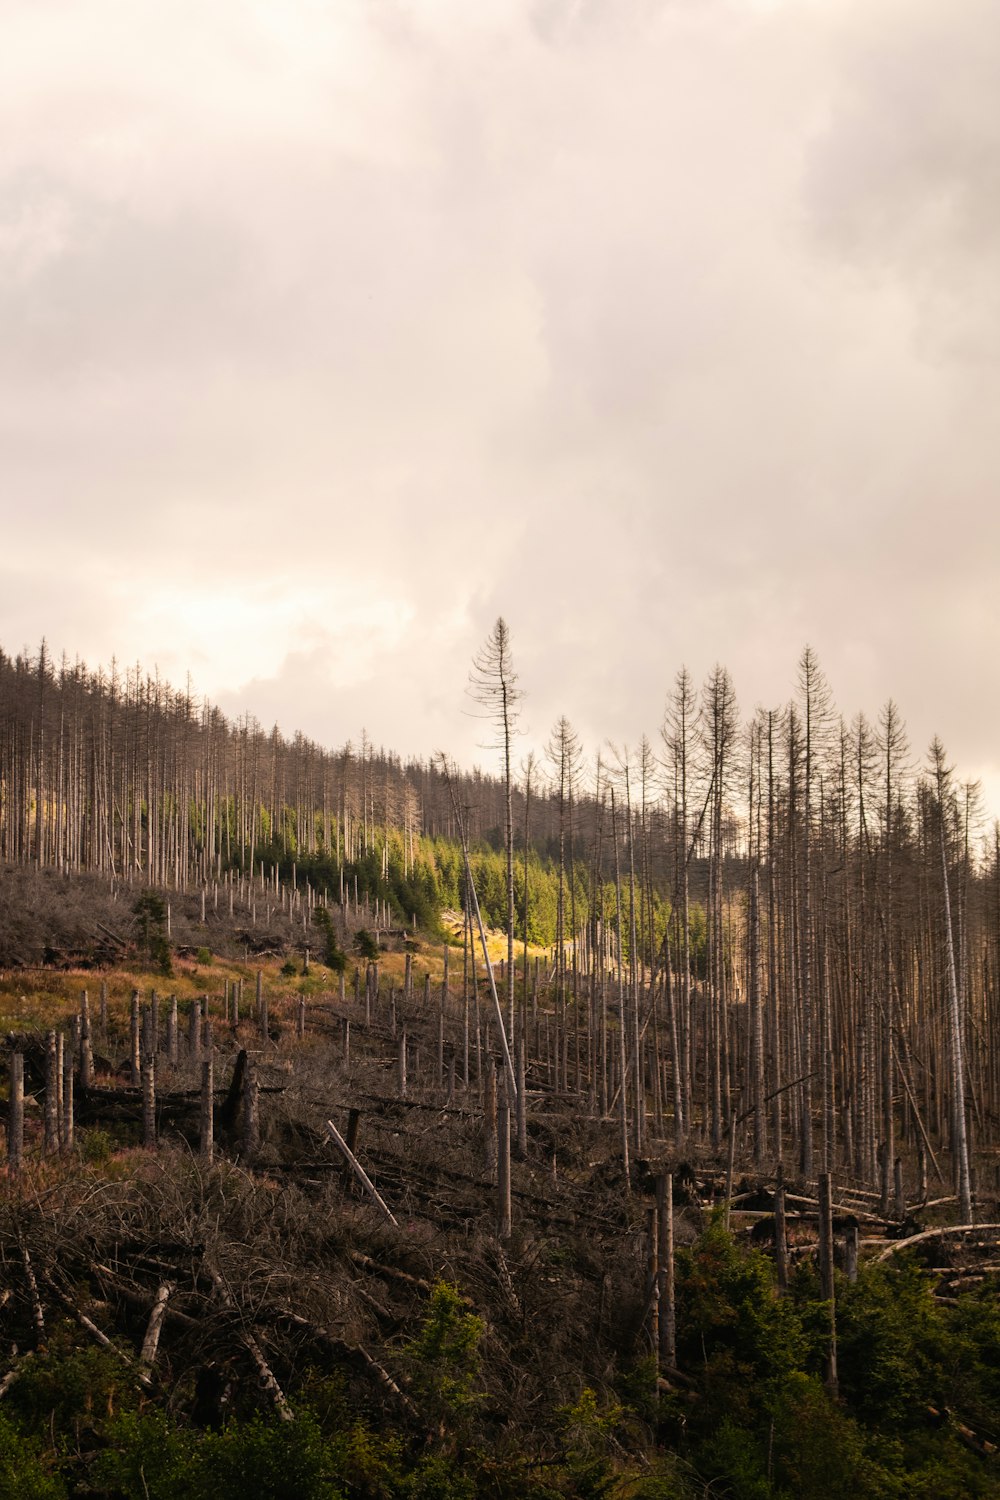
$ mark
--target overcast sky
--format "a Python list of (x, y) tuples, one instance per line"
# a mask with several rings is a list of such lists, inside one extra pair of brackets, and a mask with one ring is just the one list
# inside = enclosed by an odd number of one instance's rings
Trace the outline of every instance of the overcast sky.
[(463, 698), (469, 662), (499, 613), (509, 620), (529, 742), (541, 743), (564, 712), (590, 748), (658, 734), (666, 694), (681, 663), (700, 681), (717, 660), (730, 668), (743, 714), (788, 701), (804, 644), (811, 643), (847, 718), (896, 698), (919, 759), (936, 731), (963, 776), (982, 776), (1000, 813), (1000, 10), (992, 0), (35, 0), (0, 0), (0, 643), (144, 664), (238, 712), (338, 745), (362, 732), (405, 755), (449, 751), (490, 764)]

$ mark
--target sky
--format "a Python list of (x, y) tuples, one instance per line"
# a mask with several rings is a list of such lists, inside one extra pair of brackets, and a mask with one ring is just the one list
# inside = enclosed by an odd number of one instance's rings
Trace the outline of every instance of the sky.
[(497, 761), (464, 693), (471, 660), (499, 615), (507, 619), (521, 691), (522, 755), (565, 713), (589, 750), (657, 737), (678, 667), (702, 681), (717, 661), (730, 670), (743, 716), (788, 702), (809, 643), (846, 718), (897, 701), (918, 763), (936, 732), (963, 778), (981, 777), (990, 815), (1000, 813), (1000, 276), (1000, 9), (990, 0), (312, 0), (0, 0), (0, 644), (100, 662), (137, 662), (239, 714), (337, 746), (367, 736), (407, 757), (445, 749), (466, 764)]

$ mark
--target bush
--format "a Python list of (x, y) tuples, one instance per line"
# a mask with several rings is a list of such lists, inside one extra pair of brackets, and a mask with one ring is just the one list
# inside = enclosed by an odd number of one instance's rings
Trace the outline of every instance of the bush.
[(856, 1285), (844, 1287), (838, 1303), (838, 1368), (842, 1392), (869, 1425), (884, 1427), (895, 1433), (923, 1423), (925, 1406), (942, 1402), (942, 1393), (933, 1373), (941, 1367), (946, 1339), (940, 1310), (935, 1306), (927, 1277), (914, 1265), (902, 1261), (894, 1267), (879, 1265), (862, 1268)]
[(708, 1395), (721, 1416), (735, 1416), (739, 1407), (753, 1413), (760, 1384), (819, 1364), (823, 1344), (811, 1337), (811, 1318), (789, 1298), (778, 1298), (770, 1263), (760, 1251), (739, 1249), (717, 1219), (708, 1227), (690, 1251), (678, 1253), (678, 1349), (681, 1368), (701, 1367), (713, 1372)]
[(353, 946), (356, 953), (367, 962), (377, 962), (380, 956), (380, 950), (376, 939), (367, 929), (361, 928), (354, 934)]
[(778, 1483), (801, 1500), (826, 1500), (831, 1495), (876, 1497), (891, 1494), (883, 1482), (886, 1478), (866, 1456), (864, 1439), (855, 1421), (829, 1398), (818, 1378), (799, 1373), (786, 1377), (770, 1403), (772, 1422), (767, 1446)]
[(145, 961), (167, 978), (173, 974), (169, 942), (167, 936), (167, 912), (164, 900), (155, 891), (145, 890), (133, 905), (133, 913), (139, 919), (141, 932), (140, 949)]
[(624, 1416), (624, 1410), (616, 1404), (602, 1410), (593, 1389), (585, 1387), (577, 1401), (559, 1412), (558, 1416), (565, 1432), (567, 1469), (572, 1479), (572, 1493), (584, 1500), (602, 1500), (612, 1494), (616, 1481), (611, 1455), (614, 1431)]
[(411, 1370), (414, 1392), (423, 1403), (432, 1421), (443, 1426), (466, 1417), (478, 1405), (480, 1398), (475, 1388), (479, 1369), (479, 1346), (484, 1329), (482, 1320), (468, 1310), (457, 1286), (439, 1280), (434, 1285), (421, 1331), (407, 1347), (406, 1358)]
[(72, 1450), (78, 1446), (80, 1434), (123, 1409), (132, 1409), (135, 1404), (135, 1385), (129, 1368), (112, 1351), (77, 1345), (75, 1327), (65, 1322), (52, 1327), (46, 1347), (25, 1368), (5, 1399), (12, 1419), (28, 1436), (49, 1437)]
[(7, 1418), (0, 1413), (0, 1496), (18, 1497), (18, 1500), (64, 1500), (67, 1492), (62, 1480), (50, 1472), (37, 1446), (17, 1432)]
[(111, 1135), (106, 1130), (94, 1127), (80, 1133), (80, 1150), (84, 1161), (90, 1165), (103, 1165), (107, 1163), (113, 1153), (114, 1145)]
[(232, 1423), (220, 1432), (207, 1434), (202, 1442), (197, 1470), (201, 1488), (196, 1492), (207, 1500), (243, 1500), (248, 1493), (267, 1500), (341, 1500), (343, 1492), (333, 1481), (331, 1459), (314, 1418), (308, 1413), (299, 1411), (293, 1424), (256, 1418), (245, 1424)]
[(93, 1465), (92, 1478), (108, 1491), (126, 1496), (143, 1496), (147, 1500), (194, 1500), (205, 1492), (198, 1488), (195, 1469), (196, 1440), (179, 1431), (162, 1412), (141, 1414), (127, 1413), (115, 1419), (109, 1426), (106, 1436), (109, 1447), (97, 1457)]
[(317, 906), (313, 912), (313, 922), (322, 930), (324, 940), (323, 961), (328, 969), (338, 973), (345, 971), (349, 962), (347, 956), (339, 946), (330, 913), (325, 907)]

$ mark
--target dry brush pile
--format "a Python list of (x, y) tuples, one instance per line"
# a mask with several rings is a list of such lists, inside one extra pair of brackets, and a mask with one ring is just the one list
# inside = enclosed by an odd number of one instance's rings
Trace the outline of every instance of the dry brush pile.
[[(0, 1212), (9, 1383), (56, 1318), (71, 1317), (90, 1339), (110, 1342), (139, 1383), (205, 1417), (248, 1395), (278, 1411), (314, 1367), (341, 1369), (365, 1408), (407, 1425), (423, 1420), (408, 1391), (405, 1349), (417, 1332), (437, 1282), (455, 1283), (483, 1320), (487, 1405), (499, 1427), (526, 1422), (537, 1405), (574, 1397), (583, 1381), (601, 1385), (641, 1345), (645, 1277), (643, 1233), (604, 1128), (533, 1092), (526, 1159), (512, 1163), (512, 1234), (497, 1238), (497, 1143), (483, 1100), (492, 1073), (481, 1052), (481, 1077), (466, 1087), (439, 1071), (440, 1019), (414, 999), (406, 1023), (407, 1083), (400, 1093), (402, 994), (394, 1020), (381, 997), (366, 1024), (364, 1005), (325, 996), (303, 1007), (297, 998), (272, 999), (262, 1037), (260, 1013), (211, 1015), (214, 1101), (211, 1161), (201, 1135), (205, 1033), (193, 1045), (183, 1006), (175, 1032), (166, 1036), (161, 1003), (155, 1073), (155, 1140), (144, 1147), (143, 1088), (129, 1082), (131, 1039), (125, 1012), (93, 1024), (96, 1071), (89, 1087), (74, 1083), (72, 1148), (45, 1152), (45, 1039), (14, 1038), (25, 1074), (25, 1145), (20, 1171), (8, 1178)], [(374, 1203), (329, 1138), (328, 1120), (348, 1138), (396, 1223)]]
[[(952, 1233), (953, 1198), (883, 1215), (876, 1193), (844, 1182), (788, 1183), (740, 1171), (740, 1155), (677, 1158), (671, 1144), (649, 1132), (649, 1156), (623, 1163), (619, 1124), (565, 1089), (543, 1040), (548, 998), (541, 994), (539, 1026), (514, 1048), (526, 1109), (506, 1111), (504, 1057), (485, 991), (479, 1009), (417, 977), (402, 955), (356, 981), (230, 977), (210, 1001), (123, 994), (115, 979), (99, 1007), (53, 1002), (68, 1024), (10, 1035), (6, 1051), (22, 1083), (20, 1157), (15, 1088), (7, 1098), (8, 1169), (0, 1194), (0, 1402), (13, 1403), (57, 1347), (93, 1347), (141, 1409), (155, 1409), (194, 1432), (224, 1432), (257, 1413), (282, 1427), (297, 1424), (334, 1381), (344, 1410), (367, 1431), (404, 1435), (415, 1453), (462, 1452), (455, 1432), (475, 1430), (476, 1452), (522, 1476), (506, 1494), (612, 1493), (614, 1473), (640, 1474), (702, 1424), (716, 1430), (718, 1393), (759, 1378), (712, 1351), (733, 1337), (725, 1297), (784, 1328), (797, 1297), (816, 1367), (837, 1391), (834, 1256), (854, 1282), (859, 1254), (890, 1257), (911, 1239), (938, 1273), (942, 1306), (966, 1287), (987, 1284), (998, 1255), (994, 1225)], [(749, 1280), (713, 1237), (723, 1215), (735, 1232), (765, 1246), (789, 1288), (786, 1315), (772, 1308), (758, 1253)], [(979, 1461), (992, 1462), (992, 1434), (976, 1412), (948, 1431)], [(77, 1420), (75, 1465), (100, 1465), (102, 1438)], [(844, 1385), (855, 1381), (850, 1288), (838, 1279), (846, 1311)], [(620, 1494), (688, 1495), (687, 1478), (671, 1469), (673, 1489), (621, 1488)], [(923, 1419), (946, 1406), (934, 1389), (911, 1402)], [(403, 1494), (365, 1481), (349, 1494)], [(723, 1276), (722, 1302), (704, 1300)], [(674, 1198), (664, 1216), (665, 1172)], [(691, 1441), (699, 1466), (712, 1463)]]

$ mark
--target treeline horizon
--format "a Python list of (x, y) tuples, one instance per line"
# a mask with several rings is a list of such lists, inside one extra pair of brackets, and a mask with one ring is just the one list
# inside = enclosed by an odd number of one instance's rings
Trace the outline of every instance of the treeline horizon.
[[(275, 863), (301, 855), (354, 863), (396, 837), (408, 867), (417, 837), (459, 837), (449, 780), (453, 782), (470, 843), (503, 848), (504, 774), (433, 758), (404, 757), (362, 735), (333, 748), (275, 724), (268, 730), (249, 712), (231, 719), (208, 700), (136, 666), (89, 669), (81, 659), (54, 661), (43, 639), (37, 654), (0, 652), (0, 859), (76, 869), (145, 874), (151, 884), (184, 885), (247, 867), (251, 856)], [(699, 692), (684, 667), (670, 684), (655, 741), (644, 735), (633, 752), (604, 741), (587, 763), (578, 736), (564, 716), (557, 721), (542, 756), (533, 750), (512, 771), (514, 843), (552, 857), (562, 835), (579, 850), (592, 844), (609, 787), (631, 778), (631, 795), (651, 821), (663, 820), (663, 801), (678, 796), (677, 774), (688, 777), (690, 800), (709, 793), (717, 769), (725, 779), (721, 810), (727, 857), (746, 856), (752, 842), (746, 783), (750, 739), (768, 725), (791, 755), (786, 738), (801, 733), (795, 698), (740, 725), (732, 681), (724, 668), (716, 666)], [(858, 713), (849, 725), (833, 708), (823, 681), (824, 739), (837, 744), (827, 779), (845, 783), (844, 754), (871, 759), (883, 732)], [(995, 859), (996, 819), (986, 836), (978, 782), (962, 782), (970, 858), (978, 867)], [(897, 754), (903, 802), (927, 776), (909, 752), (901, 713), (891, 700), (887, 705), (902, 752)], [(704, 856), (709, 840), (702, 818), (695, 829), (694, 859)], [(813, 676), (823, 679), (813, 652), (805, 648)], [(685, 738), (683, 771), (678, 769), (678, 732)]]
[[(976, 788), (957, 781), (937, 740), (927, 769), (915, 768), (899, 712), (890, 701), (875, 724), (839, 716), (814, 653), (804, 650), (790, 703), (741, 722), (730, 676), (717, 666), (699, 691), (683, 668), (669, 690), (657, 745), (644, 737), (634, 755), (603, 749), (590, 767), (567, 719), (556, 724), (544, 763), (532, 756), (508, 779), (399, 759), (367, 742), (333, 751), (223, 714), (147, 675), (52, 664), (43, 646), (36, 657), (0, 658), (0, 860), (187, 890), (238, 870), (242, 884), (303, 876), (331, 904), (344, 898), (346, 880), (432, 928), (443, 904), (469, 904), (456, 837), (463, 822), (484, 916), (509, 932), (508, 1014), (514, 1010), (515, 935), (554, 943), (559, 1085), (579, 1089), (584, 1078), (603, 1113), (617, 1090), (624, 1132), (641, 1155), (647, 1110), (682, 1141), (696, 1128), (718, 1149), (736, 1120), (748, 1122), (758, 1163), (794, 1141), (805, 1175), (845, 1158), (862, 1180), (878, 1177), (887, 1196), (899, 1141), (928, 1168), (942, 1148), (952, 1153), (963, 1217), (969, 1218), (974, 1144), (995, 1139), (1000, 1103), (1000, 1068), (990, 1040), (1000, 1026), (1000, 829), (986, 851), (978, 845)], [(474, 662), (509, 753), (519, 696), (506, 624), (500, 620), (491, 639), (504, 653)]]

